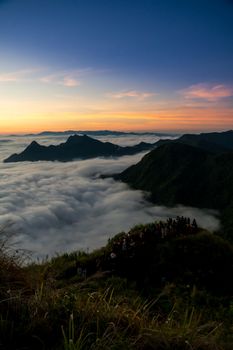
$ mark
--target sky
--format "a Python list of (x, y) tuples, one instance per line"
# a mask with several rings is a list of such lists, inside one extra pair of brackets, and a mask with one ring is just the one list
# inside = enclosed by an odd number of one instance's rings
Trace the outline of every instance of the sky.
[(45, 130), (100, 130), (104, 129), (132, 131), (196, 132), (233, 129), (233, 1), (229, 0), (55, 0), (0, 0), (0, 133), (12, 133), (37, 132)]

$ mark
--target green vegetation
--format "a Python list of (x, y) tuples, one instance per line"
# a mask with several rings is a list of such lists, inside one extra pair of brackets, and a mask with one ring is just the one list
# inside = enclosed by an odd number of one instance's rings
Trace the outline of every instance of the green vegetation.
[(112, 349), (142, 349), (213, 350), (232, 350), (233, 305), (232, 301), (233, 289), (232, 275), (233, 271), (233, 248), (230, 243), (213, 234), (202, 230), (184, 218), (162, 222), (136, 226), (127, 233), (121, 232), (108, 242), (106, 246), (91, 253), (76, 252), (55, 257), (50, 260), (23, 266), (22, 261), (22, 253), (16, 253), (14, 249), (9, 249), (8, 235), (1, 233), (0, 256), (0, 349), (63, 349), (67, 350)]
[(120, 174), (115, 176), (115, 178), (126, 182), (134, 188), (143, 190), (150, 193), (150, 199), (156, 203), (171, 206), (182, 204), (200, 208), (207, 208), (219, 210), (223, 227), (221, 233), (226, 238), (233, 241), (233, 226), (232, 222), (233, 212), (233, 152), (211, 152), (202, 148), (197, 145), (193, 146), (177, 142), (171, 142), (163, 145), (145, 155), (139, 163), (128, 168)]

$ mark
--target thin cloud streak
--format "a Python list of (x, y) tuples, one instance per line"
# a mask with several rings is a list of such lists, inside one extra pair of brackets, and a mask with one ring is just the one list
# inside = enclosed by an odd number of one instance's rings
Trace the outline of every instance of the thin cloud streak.
[(78, 69), (74, 70), (62, 71), (58, 71), (50, 74), (46, 74), (47, 68), (27, 68), (25, 69), (21, 69), (16, 71), (5, 73), (0, 74), (0, 83), (10, 83), (30, 81), (31, 82), (39, 82), (49, 84), (62, 85), (66, 87), (78, 87), (81, 83), (80, 79), (84, 76), (94, 71), (90, 68)]
[(193, 85), (188, 88), (181, 91), (181, 93), (184, 97), (186, 99), (196, 99), (205, 100), (211, 102), (216, 102), (222, 99), (233, 96), (233, 87), (222, 84), (213, 85), (209, 84), (200, 83), (200, 84)]
[(0, 83), (1, 83), (20, 82), (26, 80), (24, 79), (28, 79), (37, 72), (40, 70), (37, 68), (27, 68), (29, 69), (24, 69), (12, 72), (0, 74)]
[(129, 91), (124, 91), (107, 93), (107, 97), (115, 99), (132, 98), (139, 99), (137, 100), (142, 100), (158, 95), (158, 93), (145, 92), (133, 90), (127, 90)]
[(92, 68), (88, 67), (87, 68), (71, 70), (67, 71), (59, 71), (52, 74), (42, 76), (39, 80), (43, 83), (52, 84), (62, 85), (66, 87), (76, 87), (81, 85), (81, 78), (88, 75), (92, 73), (94, 74), (94, 70)]

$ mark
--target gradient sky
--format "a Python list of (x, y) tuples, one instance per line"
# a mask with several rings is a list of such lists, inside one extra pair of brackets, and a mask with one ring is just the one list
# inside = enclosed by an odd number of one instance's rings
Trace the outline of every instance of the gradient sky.
[(0, 133), (15, 132), (33, 132), (45, 130), (84, 129), (146, 130), (153, 131), (199, 131), (224, 130), (233, 128), (233, 1), (227, 0), (76, 0), (0, 0)]

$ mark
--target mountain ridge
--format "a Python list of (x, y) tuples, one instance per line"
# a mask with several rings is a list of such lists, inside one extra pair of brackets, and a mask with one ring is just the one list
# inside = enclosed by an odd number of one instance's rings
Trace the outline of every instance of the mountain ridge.
[(38, 161), (42, 160), (49, 161), (71, 161), (75, 159), (87, 159), (102, 156), (108, 157), (115, 156), (132, 155), (144, 151), (153, 149), (155, 146), (153, 144), (142, 142), (136, 145), (132, 146), (127, 146), (123, 147), (109, 142), (103, 142), (85, 135), (81, 136), (76, 134), (68, 137), (67, 141), (56, 146), (54, 145), (45, 146), (41, 145), (35, 140), (30, 143), (21, 153), (17, 154), (13, 154), (9, 157), (4, 160), (5, 163), (11, 162), (32, 161)]
[(233, 130), (227, 130), (229, 131), (219, 132), (208, 133), (194, 134), (185, 134), (174, 140), (166, 139), (157, 141), (156, 146), (160, 146), (167, 143), (179, 143), (186, 144), (200, 148), (209, 151), (218, 153), (227, 152), (230, 150), (233, 150)]
[[(113, 175), (115, 179), (128, 183), (132, 188), (139, 189), (150, 193), (150, 200), (155, 203), (165, 205), (172, 206), (180, 204), (202, 208), (216, 209), (220, 211), (221, 219), (225, 229), (226, 235), (228, 235), (233, 239), (232, 219), (233, 207), (233, 151), (230, 143), (227, 149), (220, 144), (219, 149), (214, 142), (214, 150), (204, 149), (203, 144), (200, 146), (187, 144), (180, 142), (173, 141), (166, 142), (148, 153), (136, 164), (128, 168), (120, 174)], [(233, 131), (228, 134), (233, 138)], [(207, 144), (209, 149), (210, 143)]]

